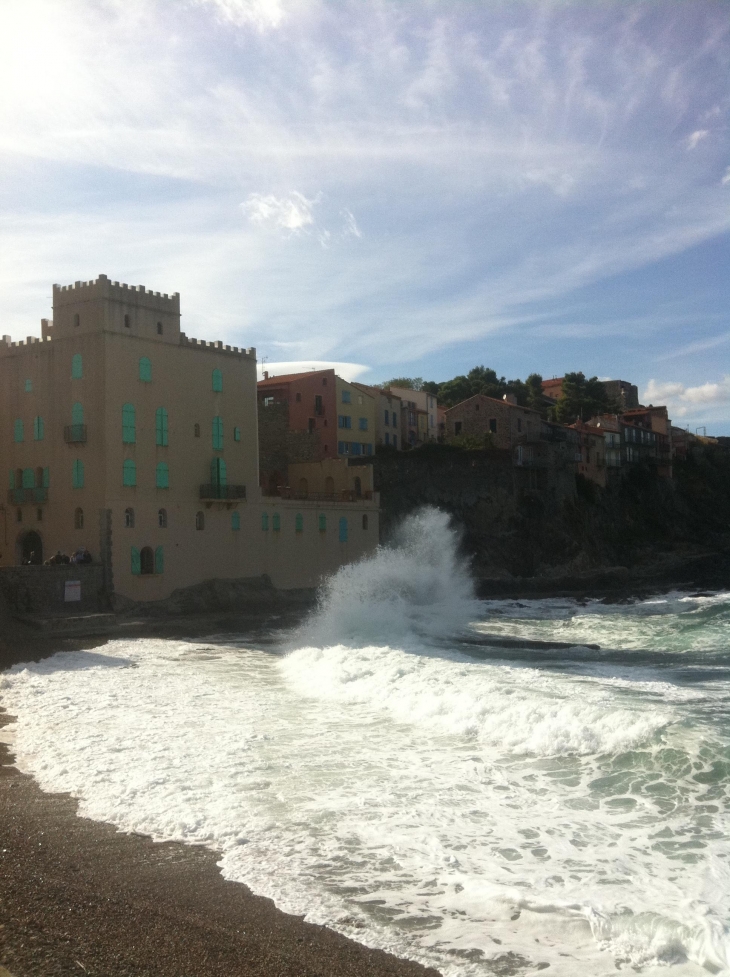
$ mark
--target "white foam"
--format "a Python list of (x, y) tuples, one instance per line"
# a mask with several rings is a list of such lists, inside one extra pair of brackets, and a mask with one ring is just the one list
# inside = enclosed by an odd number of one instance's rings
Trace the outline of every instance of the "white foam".
[[(295, 638), (286, 658), (225, 642), (112, 641), (102, 651), (65, 654), (0, 675), (0, 703), (19, 719), (14, 727), (17, 762), (48, 790), (69, 791), (79, 798), (81, 814), (157, 838), (204, 844), (220, 852), (223, 873), (318, 923), (326, 923), (362, 942), (431, 964), (451, 977), (513, 971), (530, 975), (543, 963), (562, 977), (610, 974), (624, 966), (648, 974), (726, 972), (730, 955), (727, 920), (730, 867), (727, 730), (718, 719), (730, 699), (728, 680), (693, 683), (690, 696), (672, 680), (599, 661), (539, 667), (472, 661), (442, 637), (450, 631), (462, 632), (479, 611), (455, 557), (456, 541), (443, 517), (426, 514), (406, 527), (403, 551), (386, 550), (333, 581), (321, 612)], [(603, 617), (611, 640), (636, 619), (658, 622), (680, 647), (682, 624), (697, 647), (710, 646), (702, 628), (716, 635), (729, 620), (721, 600), (704, 610), (677, 595), (670, 613), (651, 615), (628, 608), (584, 612), (565, 602), (518, 609), (506, 602), (481, 628), (534, 626), (554, 641), (566, 619)]]

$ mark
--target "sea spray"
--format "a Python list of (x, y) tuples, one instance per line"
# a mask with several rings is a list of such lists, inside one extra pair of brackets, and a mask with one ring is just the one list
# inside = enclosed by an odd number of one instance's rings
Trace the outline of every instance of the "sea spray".
[(403, 520), (389, 545), (379, 547), (375, 554), (356, 563), (344, 566), (323, 585), (317, 611), (294, 636), (291, 645), (296, 648), (306, 644), (320, 646), (378, 644), (422, 647), (424, 642), (443, 638), (461, 631), (480, 615), (481, 605), (474, 597), (473, 583), (463, 560), (459, 556), (459, 533), (452, 525), (448, 514), (432, 507), (425, 507)]

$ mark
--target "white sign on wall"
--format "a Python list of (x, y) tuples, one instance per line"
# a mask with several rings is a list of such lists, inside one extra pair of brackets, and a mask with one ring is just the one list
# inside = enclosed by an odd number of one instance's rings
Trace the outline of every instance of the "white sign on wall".
[(81, 580), (67, 580), (65, 583), (64, 599), (66, 602), (77, 601), (81, 601)]

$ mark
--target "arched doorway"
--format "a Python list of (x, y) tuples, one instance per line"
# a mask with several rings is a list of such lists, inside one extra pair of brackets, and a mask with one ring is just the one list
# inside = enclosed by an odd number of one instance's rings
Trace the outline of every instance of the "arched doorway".
[(34, 531), (27, 531), (20, 536), (18, 542), (18, 550), (19, 562), (24, 565), (28, 564), (37, 565), (42, 565), (43, 561), (43, 547), (42, 540), (38, 532)]

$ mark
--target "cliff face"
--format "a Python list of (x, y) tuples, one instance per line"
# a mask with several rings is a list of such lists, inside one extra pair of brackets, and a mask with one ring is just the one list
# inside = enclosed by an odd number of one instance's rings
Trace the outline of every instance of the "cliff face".
[(406, 513), (427, 503), (449, 511), (464, 532), (464, 548), (478, 577), (495, 580), (521, 578), (545, 579), (599, 572), (618, 567), (646, 574), (706, 554), (730, 555), (730, 451), (708, 446), (684, 462), (676, 463), (674, 481), (657, 478), (649, 469), (636, 468), (616, 487), (602, 491), (579, 477), (574, 492), (531, 489), (516, 473), (509, 459), (482, 452), (414, 451), (402, 456), (376, 457), (376, 487), (381, 493), (383, 538)]

